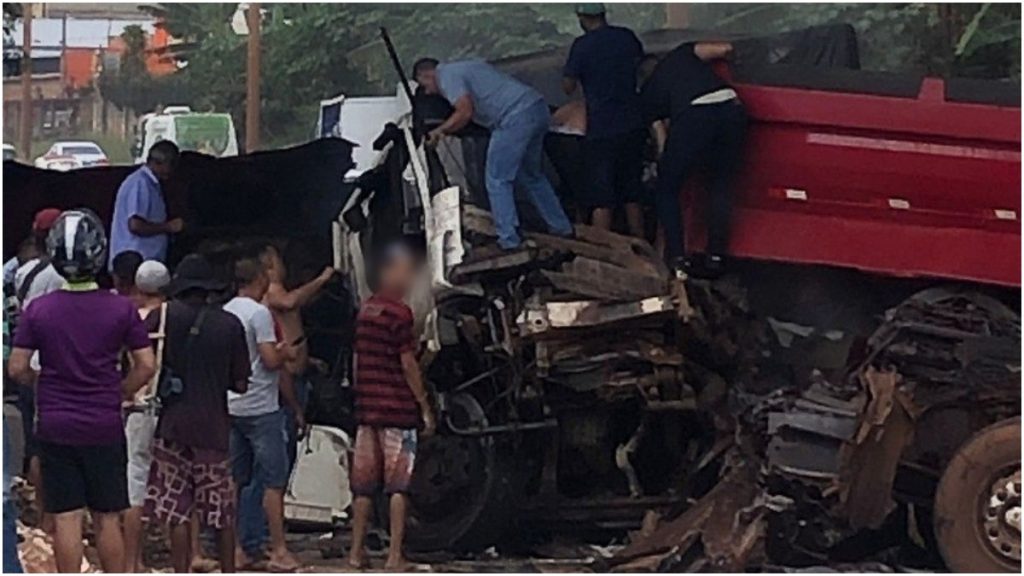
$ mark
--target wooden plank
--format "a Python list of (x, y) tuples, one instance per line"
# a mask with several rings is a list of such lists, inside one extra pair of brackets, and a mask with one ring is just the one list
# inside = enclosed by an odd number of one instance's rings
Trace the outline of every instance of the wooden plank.
[(604, 289), (600, 283), (589, 281), (582, 279), (577, 276), (560, 272), (545, 270), (541, 270), (542, 275), (550, 281), (550, 283), (560, 290), (584, 297), (615, 301), (629, 299), (620, 293), (610, 290)]
[(563, 252), (606, 262), (620, 266), (627, 269), (654, 275), (659, 275), (657, 268), (651, 263), (629, 251), (608, 247), (571, 238), (565, 238), (539, 233), (527, 233), (526, 236), (542, 248), (548, 248), (557, 252)]
[(665, 278), (659, 275), (628, 270), (621, 267), (581, 256), (578, 256), (563, 266), (562, 272), (575, 276), (584, 282), (600, 284), (604, 290), (612, 292), (628, 299), (641, 299), (649, 296), (662, 295), (667, 292), (667, 282)]

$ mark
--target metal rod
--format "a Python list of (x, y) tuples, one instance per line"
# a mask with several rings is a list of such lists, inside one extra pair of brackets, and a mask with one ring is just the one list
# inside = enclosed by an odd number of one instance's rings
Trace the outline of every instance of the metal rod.
[(261, 16), (259, 3), (250, 3), (246, 13), (248, 32), (247, 60), (246, 103), (246, 153), (254, 152), (260, 147), (261, 101), (260, 89), (261, 81)]
[(542, 429), (556, 428), (558, 424), (557, 420), (549, 419), (537, 422), (527, 422), (523, 423), (515, 422), (504, 425), (499, 425), (483, 427), (470, 427), (462, 428), (454, 425), (449, 415), (445, 420), (447, 427), (455, 434), (461, 436), (483, 436)]
[(381, 27), (380, 30), (381, 37), (384, 43), (392, 63), (400, 79), (401, 84), (409, 100), (411, 106), (414, 105), (414, 95), (396, 50), (385, 27)]
[(33, 120), (32, 83), (31, 77), (32, 73), (31, 51), (32, 35), (32, 3), (22, 3), (23, 40), (21, 64), (21, 102), (19, 124), (20, 151), (23, 159), (30, 160), (32, 153), (31, 148), (32, 142)]

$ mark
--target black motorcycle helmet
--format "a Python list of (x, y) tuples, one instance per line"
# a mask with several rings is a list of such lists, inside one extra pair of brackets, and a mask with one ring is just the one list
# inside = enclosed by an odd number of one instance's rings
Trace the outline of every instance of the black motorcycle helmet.
[(103, 268), (106, 262), (107, 240), (103, 224), (97, 216), (90, 210), (83, 208), (63, 212), (49, 231), (46, 242), (47, 252), (53, 266), (69, 282), (93, 280)]

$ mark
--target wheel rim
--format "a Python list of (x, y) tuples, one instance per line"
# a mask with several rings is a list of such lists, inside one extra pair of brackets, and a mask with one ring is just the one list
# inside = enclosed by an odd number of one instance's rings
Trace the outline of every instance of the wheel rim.
[[(424, 440), (421, 444), (410, 488), (410, 508), (409, 543), (415, 548), (426, 549), (451, 546), (476, 522), (490, 495), (493, 470), (494, 448), (490, 439), (485, 437), (465, 437), (448, 434), (439, 434)], [(469, 394), (458, 394), (449, 399), (450, 414), (454, 423), (460, 427), (487, 426), (487, 420), (478, 402)]]
[(1003, 562), (1019, 564), (1021, 559), (1021, 471), (1018, 463), (1016, 470), (1008, 468), (1000, 472), (989, 485), (989, 489), (982, 496), (979, 506), (978, 521), (983, 537), (989, 550)]

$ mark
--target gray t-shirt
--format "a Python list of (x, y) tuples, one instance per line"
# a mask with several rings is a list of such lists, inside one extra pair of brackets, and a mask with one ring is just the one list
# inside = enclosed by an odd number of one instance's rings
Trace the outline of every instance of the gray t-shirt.
[(502, 72), (482, 60), (468, 60), (441, 64), (437, 69), (437, 76), (440, 92), (452, 104), (468, 93), (472, 100), (474, 108), (473, 120), (478, 124), (489, 129), (500, 127), (503, 121), (511, 114), (525, 109), (537, 102), (543, 102), (543, 97), (539, 92), (509, 75)]
[(244, 328), (251, 367), (247, 393), (241, 394), (228, 391), (228, 408), (230, 416), (256, 416), (276, 412), (279, 408), (278, 372), (267, 368), (259, 354), (258, 345), (264, 343), (277, 343), (272, 316), (268, 308), (262, 304), (250, 298), (238, 296), (224, 305), (224, 310), (236, 316)]

